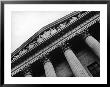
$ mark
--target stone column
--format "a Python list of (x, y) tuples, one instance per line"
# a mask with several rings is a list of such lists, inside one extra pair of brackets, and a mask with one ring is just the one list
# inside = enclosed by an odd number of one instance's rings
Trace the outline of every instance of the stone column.
[(31, 73), (29, 72), (24, 76), (27, 77), (32, 77)]
[(93, 37), (88, 33), (86, 32), (87, 33), (83, 33), (83, 38), (85, 42), (91, 49), (100, 59), (100, 43)]
[(45, 59), (44, 62), (44, 68), (46, 77), (56, 77), (56, 74), (53, 66), (50, 60), (49, 59)]
[(76, 77), (89, 77), (88, 73), (87, 72), (78, 59), (71, 49), (66, 45), (64, 46), (65, 45), (62, 46), (64, 54), (68, 62), (73, 73)]

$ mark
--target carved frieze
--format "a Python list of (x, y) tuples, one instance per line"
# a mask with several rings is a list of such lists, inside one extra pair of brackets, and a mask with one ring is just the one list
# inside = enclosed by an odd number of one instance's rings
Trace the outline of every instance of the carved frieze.
[(90, 12), (86, 12), (81, 14), (80, 12), (80, 17), (78, 13), (77, 17), (74, 17), (74, 15), (71, 17), (67, 19), (62, 23), (59, 23), (56, 28), (54, 27), (50, 27), (47, 31), (43, 31), (43, 33), (38, 35), (36, 38), (36, 42), (35, 40), (30, 43), (28, 43), (30, 44), (25, 47), (14, 56), (12, 58), (12, 63), (27, 53), (33, 49), (37, 46), (41, 44), (42, 43), (56, 34), (62, 30), (66, 28), (64, 27), (67, 27), (73, 23), (78, 20), (82, 17), (88, 13)]
[[(57, 40), (56, 39), (53, 43), (41, 50), (39, 52), (32, 56), (28, 58), (28, 59), (17, 66), (13, 68), (11, 72), (12, 72), (12, 76), (19, 72), (20, 70), (21, 72), (23, 68), (31, 64), (37, 60), (41, 59), (44, 55), (48, 54), (48, 53), (56, 48), (66, 41), (72, 38), (77, 35), (81, 34), (87, 30), (88, 28), (89, 27), (93, 25), (95, 23), (100, 20), (99, 17), (101, 15), (97, 14), (96, 15), (90, 18), (88, 19), (90, 20), (87, 20), (83, 23), (78, 26), (65, 34)], [(52, 29), (51, 27), (50, 31), (50, 33)], [(58, 32), (56, 29), (56, 34)], [(67, 26), (66, 24), (65, 28)], [(55, 29), (54, 27), (53, 29)]]

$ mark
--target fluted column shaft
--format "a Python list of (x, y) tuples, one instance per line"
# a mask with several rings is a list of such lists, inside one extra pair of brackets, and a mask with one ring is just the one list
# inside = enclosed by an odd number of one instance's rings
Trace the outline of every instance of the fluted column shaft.
[(86, 37), (85, 40), (86, 43), (96, 55), (100, 58), (100, 43), (93, 37), (89, 35), (89, 36)]
[(46, 77), (56, 77), (56, 74), (53, 66), (50, 60), (48, 59), (44, 61), (44, 68)]
[(73, 73), (76, 77), (89, 77), (88, 73), (87, 72), (80, 62), (76, 56), (70, 48), (63, 50), (64, 52), (64, 54), (68, 62)]
[(32, 77), (32, 75), (31, 74), (27, 75), (29, 74), (25, 75), (25, 77)]

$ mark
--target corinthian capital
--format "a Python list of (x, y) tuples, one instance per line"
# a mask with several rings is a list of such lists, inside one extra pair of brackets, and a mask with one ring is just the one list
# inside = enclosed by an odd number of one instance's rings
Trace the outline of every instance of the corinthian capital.
[(88, 30), (84, 31), (79, 35), (79, 36), (84, 39), (85, 39), (89, 36), (91, 36)]
[(67, 42), (63, 43), (62, 43), (61, 47), (63, 51), (68, 50), (66, 49), (70, 49), (70, 44)]
[(23, 70), (24, 72), (23, 71), (24, 75), (24, 76), (31, 75), (32, 75), (32, 73), (30, 65)]

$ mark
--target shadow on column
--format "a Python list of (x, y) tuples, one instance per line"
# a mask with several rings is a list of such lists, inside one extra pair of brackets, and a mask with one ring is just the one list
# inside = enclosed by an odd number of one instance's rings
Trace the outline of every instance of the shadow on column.
[(54, 50), (50, 53), (49, 57), (52, 57), (50, 59), (55, 69), (57, 77), (73, 77), (74, 76), (67, 61), (61, 48), (59, 46), (58, 48)]

